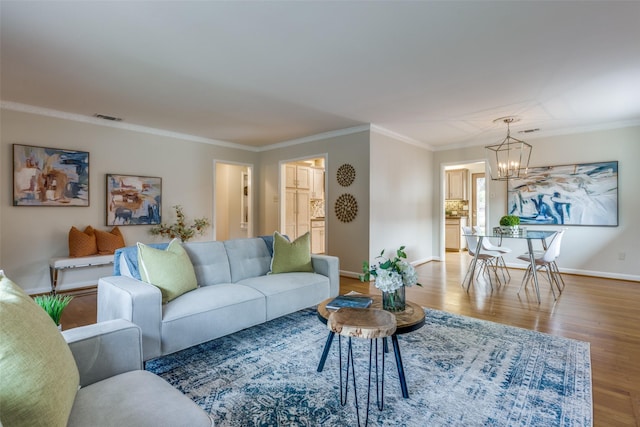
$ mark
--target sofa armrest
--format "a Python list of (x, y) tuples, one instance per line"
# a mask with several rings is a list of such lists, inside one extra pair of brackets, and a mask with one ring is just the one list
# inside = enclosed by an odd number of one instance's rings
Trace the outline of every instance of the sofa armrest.
[(130, 322), (121, 319), (79, 327), (63, 331), (63, 335), (68, 344), (75, 359), (80, 375), (80, 383), (83, 387), (124, 372), (142, 369), (142, 352), (140, 328)]
[(99, 279), (98, 286), (97, 309), (97, 321), (102, 322), (117, 319), (125, 319), (140, 327), (142, 335), (143, 360), (148, 360), (161, 355), (161, 332), (162, 310), (162, 298), (161, 291), (155, 286), (133, 278), (122, 276), (111, 276)]
[(334, 256), (311, 254), (313, 268), (316, 273), (321, 274), (328, 277), (330, 281), (330, 296), (338, 296), (340, 288), (339, 269), (339, 258)]

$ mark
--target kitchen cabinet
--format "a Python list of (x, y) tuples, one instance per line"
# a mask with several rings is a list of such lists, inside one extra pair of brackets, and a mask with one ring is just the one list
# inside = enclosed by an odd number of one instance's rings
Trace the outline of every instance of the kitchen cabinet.
[(286, 189), (285, 228), (285, 233), (289, 238), (292, 241), (310, 230), (310, 202), (309, 191), (292, 189)]
[(324, 190), (325, 172), (323, 169), (311, 168), (311, 199), (324, 199)]
[(304, 166), (289, 164), (285, 165), (285, 182), (287, 188), (295, 188), (305, 190), (310, 190), (311, 174), (311, 168)]
[(307, 166), (292, 164), (285, 164), (285, 198), (285, 233), (291, 241), (296, 239), (305, 233), (310, 231), (310, 220), (311, 206), (310, 202), (311, 174), (311, 168)]
[(466, 243), (466, 239), (462, 234), (461, 226), (467, 226), (468, 221), (468, 217), (453, 218), (449, 217), (445, 219), (445, 246), (446, 250), (450, 250), (459, 251), (464, 249), (467, 247)]
[(446, 184), (445, 199), (450, 200), (467, 200), (468, 174), (468, 169), (458, 169), (456, 170), (452, 170), (446, 171)]
[(324, 220), (311, 220), (311, 252), (315, 254), (321, 254), (325, 252), (325, 224)]

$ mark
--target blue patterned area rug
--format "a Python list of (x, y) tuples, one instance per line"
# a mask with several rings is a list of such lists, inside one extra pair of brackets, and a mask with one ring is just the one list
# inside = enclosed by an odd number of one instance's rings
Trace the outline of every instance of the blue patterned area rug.
[[(589, 344), (582, 342), (427, 309), (425, 326), (419, 330), (399, 337), (410, 397), (402, 398), (393, 351), (386, 357), (384, 410), (380, 412), (375, 406), (375, 393), (370, 412), (370, 426), (592, 426), (591, 366)], [(357, 426), (352, 387), (347, 405), (343, 408), (339, 402), (338, 341), (336, 337), (323, 372), (315, 372), (327, 335), (326, 326), (317, 319), (315, 310), (307, 309), (272, 321), (147, 363), (147, 370), (158, 374), (184, 393), (212, 415), (217, 426)], [(366, 368), (368, 364), (368, 340), (354, 340), (360, 407), (366, 403)]]

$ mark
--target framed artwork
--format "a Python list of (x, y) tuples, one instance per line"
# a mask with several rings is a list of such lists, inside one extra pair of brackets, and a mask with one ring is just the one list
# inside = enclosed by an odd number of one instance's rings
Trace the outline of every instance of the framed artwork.
[(13, 206), (89, 206), (89, 153), (82, 151), (13, 144)]
[(546, 224), (592, 226), (618, 226), (618, 161), (530, 168), (526, 177), (508, 181), (508, 213), (520, 217), (521, 224), (539, 225)]
[(161, 223), (161, 213), (162, 179), (158, 177), (152, 177), (110, 174), (106, 174), (106, 225), (155, 225)]

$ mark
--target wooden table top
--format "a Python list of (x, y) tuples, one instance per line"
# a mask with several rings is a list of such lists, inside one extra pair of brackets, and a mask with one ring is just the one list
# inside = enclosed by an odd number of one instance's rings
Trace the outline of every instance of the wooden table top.
[(328, 319), (327, 324), (328, 328), (333, 332), (344, 336), (369, 339), (388, 337), (394, 334), (396, 330), (396, 319), (394, 315), (388, 311), (377, 309), (368, 309), (345, 307), (331, 313)]
[[(396, 316), (396, 320), (397, 326), (395, 334), (402, 334), (414, 331), (422, 327), (425, 322), (425, 313), (423, 308), (417, 304), (407, 300), (405, 311), (399, 312), (389, 312)], [(322, 322), (326, 324), (329, 316), (333, 311), (327, 310), (326, 305), (335, 298), (329, 298), (318, 305), (317, 310), (318, 317)], [(382, 309), (382, 299), (380, 295), (366, 295), (364, 294), (360, 296), (366, 296), (372, 298), (373, 302), (370, 308)]]

